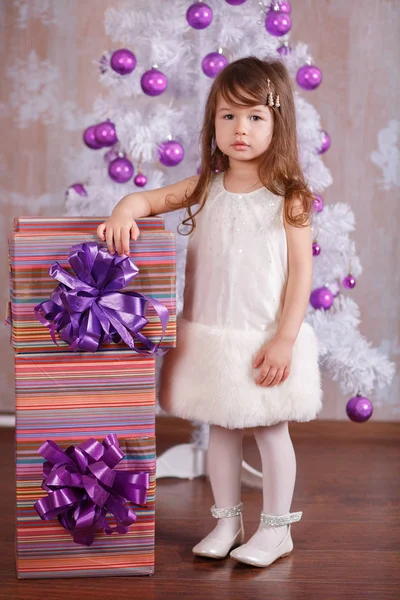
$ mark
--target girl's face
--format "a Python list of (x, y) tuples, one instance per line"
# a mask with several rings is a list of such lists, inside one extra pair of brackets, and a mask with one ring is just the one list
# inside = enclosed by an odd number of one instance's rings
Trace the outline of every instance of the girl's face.
[(273, 130), (273, 116), (270, 109), (265, 105), (260, 105), (252, 107), (245, 106), (237, 107), (230, 105), (220, 94), (217, 103), (215, 121), (215, 128), (216, 142), (218, 147), (223, 153), (229, 157), (230, 161), (247, 161), (256, 159), (266, 151), (271, 141)]

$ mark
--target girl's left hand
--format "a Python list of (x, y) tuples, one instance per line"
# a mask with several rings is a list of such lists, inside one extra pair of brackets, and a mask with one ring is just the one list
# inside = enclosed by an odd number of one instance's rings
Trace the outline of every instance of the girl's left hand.
[(255, 378), (256, 383), (264, 387), (268, 387), (280, 384), (288, 378), (290, 372), (293, 350), (293, 343), (292, 341), (276, 336), (261, 347), (254, 357), (252, 364), (254, 369), (261, 368)]

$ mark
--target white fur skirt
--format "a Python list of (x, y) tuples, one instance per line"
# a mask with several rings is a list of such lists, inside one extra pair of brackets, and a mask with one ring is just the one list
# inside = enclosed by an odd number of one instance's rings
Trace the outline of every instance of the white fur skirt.
[(222, 426), (230, 429), (272, 425), (284, 421), (309, 421), (315, 419), (322, 406), (322, 395), (318, 357), (318, 342), (313, 328), (307, 323), (303, 322), (294, 345), (291, 369), (288, 379), (283, 383), (270, 387), (263, 387), (255, 383), (255, 371), (252, 366), (252, 358), (261, 345), (272, 338), (274, 332), (261, 332), (220, 329), (178, 318), (178, 347), (170, 350), (164, 357), (159, 380), (159, 403), (163, 410), (182, 418)]

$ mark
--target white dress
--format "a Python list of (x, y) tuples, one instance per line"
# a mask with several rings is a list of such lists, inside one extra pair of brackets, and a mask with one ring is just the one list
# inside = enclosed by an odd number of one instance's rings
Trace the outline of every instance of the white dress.
[(162, 408), (176, 416), (231, 428), (240, 428), (271, 425), (285, 420), (306, 421), (314, 419), (321, 408), (321, 390), (317, 339), (313, 328), (304, 321), (294, 345), (290, 375), (285, 382), (271, 387), (263, 387), (255, 383), (255, 371), (251, 364), (253, 356), (262, 344), (274, 336), (282, 310), (288, 269), (286, 233), (283, 222), (283, 198), (273, 194), (265, 188), (244, 194), (228, 192), (224, 187), (223, 174), (214, 175), (206, 205), (196, 218), (196, 229), (191, 235), (188, 243), (183, 314), (178, 320), (177, 347), (169, 351), (164, 357), (159, 380), (159, 400)]

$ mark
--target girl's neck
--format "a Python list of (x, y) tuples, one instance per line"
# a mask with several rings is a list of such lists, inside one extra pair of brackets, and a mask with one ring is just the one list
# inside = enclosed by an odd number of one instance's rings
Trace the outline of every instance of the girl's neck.
[(258, 176), (257, 167), (253, 168), (246, 167), (242, 169), (240, 166), (233, 169), (231, 167), (226, 171), (222, 173), (224, 187), (226, 191), (234, 193), (248, 193), (264, 187)]

